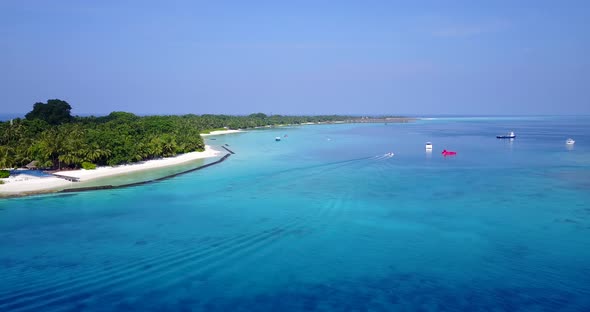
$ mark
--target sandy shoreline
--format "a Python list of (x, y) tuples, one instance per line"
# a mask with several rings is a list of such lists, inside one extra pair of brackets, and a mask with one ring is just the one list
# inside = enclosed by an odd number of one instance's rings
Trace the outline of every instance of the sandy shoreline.
[(243, 132), (243, 130), (218, 130), (214, 131), (209, 132), (211, 133), (205, 134), (200, 134), (202, 138), (203, 137), (212, 136), (216, 135), (229, 134)]
[[(84, 182), (100, 178), (111, 177), (130, 173), (140, 171), (179, 165), (190, 161), (214, 157), (219, 157), (225, 152), (216, 150), (207, 144), (204, 152), (195, 152), (187, 153), (172, 157), (145, 161), (128, 165), (99, 167), (93, 170), (87, 170), (81, 169), (55, 172), (55, 174), (66, 177), (77, 178), (80, 182)], [(5, 183), (0, 185), (0, 197), (9, 197), (50, 192), (67, 188), (76, 187), (76, 182), (72, 182), (58, 177), (40, 177), (23, 174), (22, 174), (5, 179), (1, 179)], [(236, 133), (243, 131), (241, 130), (220, 130), (205, 134), (201, 134), (202, 137)]]
[[(83, 170), (85, 169), (54, 172), (57, 174), (68, 177), (77, 178), (82, 182), (100, 178), (125, 174), (133, 172), (178, 165), (194, 160), (220, 156), (224, 153), (214, 149), (210, 145), (206, 145), (205, 151), (187, 153), (172, 157), (150, 160), (134, 164), (111, 167), (99, 167), (93, 170)], [(61, 189), (71, 187), (75, 187), (75, 182), (71, 182), (57, 177), (37, 177), (23, 174), (14, 177), (10, 177), (6, 179), (2, 179), (5, 183), (0, 186), (0, 196), (15, 196)], [(224, 133), (215, 133), (219, 135)]]

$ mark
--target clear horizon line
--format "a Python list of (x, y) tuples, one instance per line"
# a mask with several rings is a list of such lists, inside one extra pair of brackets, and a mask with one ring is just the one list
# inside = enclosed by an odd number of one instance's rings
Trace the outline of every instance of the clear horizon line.
[[(413, 117), (430, 117), (434, 116), (439, 117), (533, 117), (537, 116), (541, 117), (560, 116), (566, 117), (571, 116), (590, 116), (590, 114), (548, 114), (544, 113), (530, 114), (476, 114), (434, 113), (362, 113), (338, 113), (334, 112), (332, 113), (275, 113), (272, 115), (292, 116), (308, 116), (331, 115), (354, 116), (375, 116), (373, 117), (386, 116)], [(195, 115), (219, 115), (242, 116), (259, 113), (259, 112), (246, 113), (242, 114), (220, 113), (142, 113), (128, 112), (140, 116), (179, 116), (192, 114)], [(113, 112), (107, 113), (80, 113), (72, 116), (86, 117), (93, 116), (99, 117), (108, 115)], [(17, 118), (24, 117), (28, 113), (8, 113), (0, 113), (0, 116), (4, 116), (13, 115)], [(122, 110), (120, 111), (112, 111), (115, 112), (126, 112)], [(268, 113), (267, 116), (273, 116)]]

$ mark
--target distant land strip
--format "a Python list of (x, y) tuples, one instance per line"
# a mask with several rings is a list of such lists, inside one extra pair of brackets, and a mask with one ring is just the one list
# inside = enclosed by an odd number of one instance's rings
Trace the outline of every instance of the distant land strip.
[(405, 123), (412, 122), (417, 120), (417, 118), (403, 117), (388, 117), (380, 118), (368, 117), (364, 117), (362, 118), (358, 118), (345, 120), (344, 122), (351, 123)]

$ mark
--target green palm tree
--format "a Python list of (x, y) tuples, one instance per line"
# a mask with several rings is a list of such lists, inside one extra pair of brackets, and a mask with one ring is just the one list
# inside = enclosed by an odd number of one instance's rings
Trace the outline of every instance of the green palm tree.
[(90, 161), (93, 162), (94, 162), (100, 159), (105, 154), (103, 150), (99, 148), (97, 144), (93, 144), (89, 149), (84, 151), (85, 153), (85, 158)]
[(12, 148), (7, 146), (0, 146), (0, 169), (7, 168), (11, 168), (15, 166), (14, 152)]
[(160, 157), (162, 154), (162, 147), (161, 140), (158, 138), (153, 138), (148, 144), (147, 148), (149, 156), (153, 158), (156, 157)]
[(58, 157), (63, 150), (63, 142), (55, 129), (45, 130), (40, 136), (39, 141), (39, 151), (42, 156), (52, 161), (54, 168), (57, 164), (58, 169), (61, 169), (61, 162)]

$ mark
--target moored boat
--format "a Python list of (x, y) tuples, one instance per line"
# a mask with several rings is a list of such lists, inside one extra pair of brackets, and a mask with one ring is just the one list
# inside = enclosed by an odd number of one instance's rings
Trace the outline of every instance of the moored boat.
[(568, 138), (566, 141), (566, 144), (569, 145), (573, 145), (575, 142), (572, 138)]
[(277, 136), (276, 138), (275, 136), (275, 141), (281, 141), (281, 137)]
[(433, 146), (431, 142), (426, 142), (425, 147), (426, 150), (432, 150), (433, 148)]
[(514, 139), (516, 136), (512, 130), (509, 134), (505, 135), (501, 135), (495, 136), (499, 139)]

